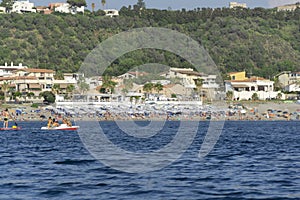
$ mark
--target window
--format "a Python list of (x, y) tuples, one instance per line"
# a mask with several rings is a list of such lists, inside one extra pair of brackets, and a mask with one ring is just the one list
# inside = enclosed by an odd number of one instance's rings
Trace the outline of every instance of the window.
[(232, 76), (232, 80), (235, 80), (235, 76)]

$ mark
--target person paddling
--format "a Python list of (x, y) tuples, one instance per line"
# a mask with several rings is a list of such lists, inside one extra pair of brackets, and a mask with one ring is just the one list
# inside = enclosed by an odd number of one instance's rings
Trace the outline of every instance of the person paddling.
[(4, 128), (8, 128), (8, 120), (10, 115), (7, 108), (3, 111), (2, 115), (4, 116), (4, 121), (3, 126)]

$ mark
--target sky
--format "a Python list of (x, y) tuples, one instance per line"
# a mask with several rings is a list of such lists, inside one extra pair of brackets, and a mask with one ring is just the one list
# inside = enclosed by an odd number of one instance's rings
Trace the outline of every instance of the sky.
[[(170, 8), (176, 10), (184, 8), (189, 9), (193, 9), (198, 7), (202, 8), (203, 7), (209, 7), (213, 8), (220, 7), (228, 7), (230, 1), (234, 1), (242, 3), (247, 3), (247, 6), (251, 8), (257, 7), (272, 8), (280, 5), (284, 5), (299, 2), (300, 0), (144, 0), (147, 8), (167, 9)], [(119, 9), (123, 6), (133, 5), (136, 4), (137, 0), (106, 0), (105, 9)], [(31, 2), (35, 3), (36, 6), (43, 5), (47, 5), (52, 2), (66, 2), (66, 0), (28, 0)], [(101, 8), (102, 10), (101, 0), (86, 0), (89, 9), (91, 9), (91, 4), (95, 2), (96, 10)]]

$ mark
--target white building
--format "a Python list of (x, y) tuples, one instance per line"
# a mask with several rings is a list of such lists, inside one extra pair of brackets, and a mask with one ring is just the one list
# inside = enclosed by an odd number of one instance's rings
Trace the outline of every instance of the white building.
[(115, 9), (107, 9), (105, 10), (104, 11), (106, 16), (113, 17), (119, 16), (119, 11)]
[(295, 72), (285, 71), (276, 75), (275, 78), (277, 78), (279, 82), (280, 87), (283, 88), (284, 88), (285, 91), (291, 92), (295, 92), (299, 91), (298, 88), (298, 86), (300, 82), (300, 72)]
[(300, 4), (298, 3), (294, 4), (291, 4), (280, 6), (277, 7), (277, 11), (293, 11), (297, 9), (298, 8), (300, 8)]
[(280, 92), (275, 92), (274, 89), (274, 82), (260, 77), (253, 77), (243, 80), (233, 80), (225, 81), (225, 88), (226, 92), (231, 91), (233, 92), (233, 99), (238, 100), (248, 100), (252, 99), (252, 95), (255, 93), (257, 94), (259, 99), (262, 100), (277, 98), (278, 93), (282, 93)]
[(85, 8), (84, 6), (72, 8), (70, 4), (66, 3), (62, 3), (60, 4), (56, 7), (54, 9), (55, 12), (66, 13), (68, 13), (75, 14), (79, 12), (84, 13), (84, 8)]
[(11, 76), (13, 75), (13, 71), (16, 70), (23, 69), (27, 68), (27, 66), (23, 66), (22, 63), (19, 63), (19, 65), (15, 66), (12, 61), (10, 65), (9, 66), (6, 62), (5, 65), (1, 66), (0, 67), (0, 77), (4, 77)]
[(231, 8), (247, 8), (247, 4), (245, 3), (231, 2), (230, 1), (229, 8), (233, 9)]
[(5, 7), (1, 7), (0, 5), (0, 14), (2, 14), (6, 13), (6, 8)]
[(32, 13), (36, 13), (36, 9), (34, 9), (34, 3), (30, 3), (29, 0), (25, 1), (15, 1), (12, 7), (12, 8), (11, 12), (20, 13), (26, 13), (30, 12)]

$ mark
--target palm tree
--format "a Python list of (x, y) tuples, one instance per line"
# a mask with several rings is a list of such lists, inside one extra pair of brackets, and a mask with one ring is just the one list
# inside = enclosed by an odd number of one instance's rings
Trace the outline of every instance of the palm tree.
[(159, 92), (163, 90), (163, 85), (160, 83), (156, 83), (154, 86), (154, 87), (158, 94), (159, 94)]
[(234, 93), (232, 92), (234, 91), (228, 91), (226, 94), (227, 99), (231, 101), (232, 101)]
[(81, 94), (84, 94), (86, 92), (90, 89), (89, 84), (85, 83), (87, 82), (81, 81), (79, 84), (79, 88), (81, 92)]
[(147, 93), (148, 99), (149, 97), (149, 96), (151, 93), (154, 87), (153, 83), (147, 83), (143, 86), (143, 90)]
[(59, 84), (54, 84), (52, 87), (52, 91), (55, 95), (60, 93), (60, 91), (61, 89)]
[(195, 81), (196, 89), (197, 92), (199, 96), (201, 101), (202, 101), (202, 97), (203, 97), (202, 93), (203, 79), (199, 78), (194, 80)]
[(103, 82), (102, 87), (106, 89), (109, 89), (110, 90), (110, 94), (112, 94), (114, 91), (114, 89), (117, 84), (117, 83), (111, 80), (113, 79), (109, 76), (104, 76), (103, 78)]
[(106, 3), (106, 0), (101, 0), (101, 3), (103, 7), (103, 11), (104, 9), (104, 7)]
[(7, 92), (9, 89), (9, 82), (6, 82), (6, 81), (2, 84), (1, 89), (1, 90), (4, 94), (4, 103), (6, 103), (7, 93)]
[(72, 83), (71, 85), (68, 85), (66, 89), (67, 95), (68, 97), (69, 95), (70, 93), (72, 98), (72, 94), (75, 89), (75, 87)]

